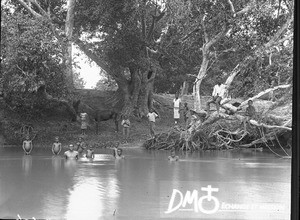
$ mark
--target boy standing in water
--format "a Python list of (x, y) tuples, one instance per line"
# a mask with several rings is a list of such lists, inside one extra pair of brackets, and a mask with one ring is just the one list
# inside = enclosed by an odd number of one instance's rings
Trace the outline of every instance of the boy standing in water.
[(117, 143), (117, 144), (113, 150), (113, 156), (117, 159), (121, 159), (125, 157), (122, 155), (122, 149), (119, 148), (119, 144), (121, 143)]
[(93, 159), (94, 157), (94, 151), (92, 146), (90, 145), (86, 152), (86, 158), (89, 158)]
[(76, 151), (74, 151), (74, 147), (73, 144), (70, 144), (69, 146), (69, 150), (64, 153), (64, 157), (67, 159), (76, 159), (77, 161), (78, 157), (78, 152)]
[(123, 134), (125, 137), (127, 143), (129, 136), (129, 134), (130, 121), (128, 117), (128, 116), (124, 116), (123, 120), (122, 120), (121, 124), (123, 127)]
[(55, 142), (53, 144), (52, 148), (52, 152), (54, 155), (58, 155), (60, 153), (61, 149), (61, 143), (59, 141), (59, 137), (55, 137)]
[(179, 98), (179, 94), (178, 91), (175, 95), (175, 99), (173, 100), (174, 106), (174, 120), (176, 125), (178, 123), (180, 118), (180, 114), (179, 110), (180, 110), (181, 99)]
[(30, 140), (29, 135), (26, 135), (26, 138), (23, 142), (23, 143), (22, 147), (26, 155), (29, 155), (33, 148), (32, 141)]
[(175, 151), (175, 149), (172, 149), (171, 152), (171, 154), (168, 158), (168, 160), (173, 161), (177, 161), (180, 159), (178, 158), (180, 157), (176, 156)]
[(152, 138), (155, 136), (155, 130), (154, 132), (155, 125), (155, 121), (156, 117), (159, 117), (159, 115), (152, 110), (154, 109), (150, 109), (148, 114), (147, 115), (149, 122), (150, 130), (150, 134)]
[(79, 152), (77, 153), (81, 153), (85, 150), (86, 146), (85, 142), (84, 142), (82, 137), (79, 137), (79, 142), (77, 142), (75, 150)]
[(118, 142), (117, 142), (113, 149), (113, 156), (115, 157), (117, 155), (117, 151), (119, 147), (120, 143)]

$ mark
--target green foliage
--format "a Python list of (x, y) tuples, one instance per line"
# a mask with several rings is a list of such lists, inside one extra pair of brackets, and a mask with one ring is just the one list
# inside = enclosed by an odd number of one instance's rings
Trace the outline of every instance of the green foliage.
[[(210, 40), (219, 33), (223, 26), (230, 27), (230, 31), (210, 49), (207, 77), (203, 81), (201, 87), (201, 95), (210, 95), (213, 86), (217, 78), (225, 80), (234, 68), (238, 64), (256, 48), (267, 42), (286, 20), (289, 13), (288, 7), (292, 8), (292, 1), (275, 1), (263, 0), (255, 3), (255, 7), (238, 19), (234, 19), (230, 6), (227, 1), (191, 0), (166, 0), (160, 5), (156, 5), (156, 1), (148, 0), (144, 1), (126, 0), (76, 0), (74, 34), (90, 45), (89, 49), (111, 69), (127, 68), (133, 66), (144, 70), (159, 62), (159, 69), (155, 82), (155, 91), (160, 92), (176, 92), (185, 80), (191, 82), (190, 89), (195, 78), (187, 75), (197, 75), (202, 63), (202, 54), (201, 49), (205, 42), (204, 31), (201, 23), (204, 18), (207, 35)], [(3, 21), (1, 37), (1, 53), (4, 87), (5, 93), (16, 92), (25, 92), (29, 93), (35, 90), (41, 82), (46, 82), (48, 92), (58, 97), (67, 95), (67, 86), (63, 77), (64, 67), (62, 60), (61, 48), (54, 39), (48, 28), (46, 22), (38, 22), (30, 17), (26, 11), (16, 3), (17, 9), (13, 15), (7, 11), (2, 15)], [(267, 62), (271, 51), (266, 51), (256, 59), (234, 80), (232, 92), (238, 96), (247, 96), (269, 87), (271, 82), (275, 79), (276, 83), (291, 82), (292, 58), (292, 42), (287, 46), (279, 45), (279, 49), (272, 52), (272, 65)], [(53, 1), (42, 1), (41, 6), (45, 9), (49, 8), (55, 24), (61, 29), (66, 15), (65, 2), (58, 0)], [(162, 8), (166, 9), (163, 18), (156, 25), (151, 35), (147, 36), (154, 17), (158, 15)], [(249, 0), (231, 0), (236, 12), (244, 8), (249, 4)], [(145, 46), (158, 51), (158, 56), (146, 57)], [(145, 34), (143, 32), (142, 23), (143, 18), (146, 26)], [(112, 85), (109, 79), (105, 83), (109, 89)], [(78, 88), (83, 85), (78, 78)]]
[[(247, 69), (243, 71), (243, 73), (236, 77), (236, 78), (232, 85), (232, 91), (235, 96), (241, 96), (250, 97), (264, 90), (278, 85), (287, 84), (292, 84), (293, 66), (293, 45), (291, 40), (287, 45), (282, 45), (273, 50), (271, 58), (271, 65), (270, 62), (270, 54), (265, 54), (265, 55), (254, 60)], [(284, 95), (284, 91), (276, 93), (276, 97), (279, 98)]]
[(65, 66), (62, 61), (63, 60), (61, 48), (50, 31), (46, 22), (36, 20), (29, 15), (17, 11), (13, 12), (2, 10), (1, 16), (2, 20), (1, 27), (1, 77), (3, 84), (3, 91), (5, 99), (11, 106), (23, 111), (26, 109), (30, 112), (38, 100), (32, 98), (32, 96), (41, 84), (46, 85), (47, 92), (55, 97), (66, 97), (68, 94), (68, 86), (66, 83), (64, 74)]
[(92, 39), (94, 42), (90, 44), (92, 51), (105, 61), (111, 68), (128, 67), (128, 65), (133, 63), (139, 66), (143, 66), (144, 64), (142, 47), (144, 43), (138, 24), (138, 10), (136, 1), (122, 1), (118, 0), (106, 1), (78, 1), (76, 7), (75, 25), (76, 33), (80, 34), (84, 33), (87, 41)]
[(95, 87), (95, 89), (103, 91), (116, 91), (118, 87), (117, 84), (110, 75), (107, 75), (107, 77), (104, 77), (98, 81)]
[[(165, 79), (160, 79), (161, 89), (168, 79), (186, 79), (186, 74), (197, 75), (202, 63), (202, 56), (201, 49), (205, 42), (203, 28), (201, 24), (204, 13), (206, 16), (204, 21), (208, 38), (211, 39), (219, 33), (223, 25), (230, 27), (230, 31), (210, 49), (209, 62), (206, 77), (202, 82), (200, 91), (202, 95), (210, 95), (217, 78), (224, 82), (236, 65), (243, 61), (244, 58), (252, 54), (256, 48), (269, 41), (286, 20), (289, 13), (287, 5), (282, 3), (279, 7), (279, 1), (261, 1), (247, 13), (237, 19), (233, 19), (228, 1), (217, 1), (195, 0), (187, 1), (173, 0), (168, 2), (169, 11), (164, 21), (167, 25), (166, 32), (163, 36), (160, 44), (163, 55), (160, 61)], [(271, 81), (275, 79), (276, 83), (283, 84), (287, 79), (291, 80), (292, 66), (292, 48), (281, 44), (278, 45), (280, 51), (274, 50), (272, 56), (273, 62), (270, 67), (268, 60), (271, 51), (266, 51), (246, 67), (242, 74), (234, 80), (232, 87), (232, 93), (237, 96), (246, 96), (253, 95), (264, 89), (269, 88)], [(232, 1), (236, 12), (244, 8), (250, 1)], [(292, 32), (292, 27), (290, 27), (285, 36)], [(166, 83), (166, 85), (171, 85), (177, 80)], [(292, 1), (286, 1), (288, 4)], [(283, 63), (289, 63), (287, 66)], [(164, 87), (169, 90), (168, 86)]]

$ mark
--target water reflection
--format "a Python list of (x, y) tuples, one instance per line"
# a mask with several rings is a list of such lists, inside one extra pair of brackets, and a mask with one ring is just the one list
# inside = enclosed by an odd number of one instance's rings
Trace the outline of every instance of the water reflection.
[(22, 166), (23, 172), (25, 176), (28, 176), (32, 168), (32, 156), (30, 155), (24, 155), (22, 158)]
[[(101, 174), (94, 169), (90, 170), (83, 169), (77, 171), (80, 172), (75, 174), (74, 179), (75, 184), (74, 187), (69, 189), (69, 194), (67, 208), (67, 212), (65, 216), (68, 219), (102, 219), (99, 217), (103, 216), (108, 215), (107, 211), (111, 211), (110, 215), (112, 216), (113, 212), (117, 205), (117, 201), (119, 197), (119, 190), (118, 181), (115, 176), (113, 172), (109, 173), (105, 172)], [(79, 173), (87, 173), (83, 176)]]
[[(109, 150), (103, 151), (99, 150), (93, 161), (82, 158), (78, 160), (66, 160), (61, 157), (52, 157), (48, 151), (41, 151), (37, 154), (23, 156), (21, 149), (6, 152), (0, 149), (0, 217), (20, 215), (25, 218), (29, 218), (33, 216), (37, 218), (60, 219), (159, 219), (161, 208), (167, 209), (171, 194), (173, 189), (184, 190), (199, 189), (209, 184), (220, 189), (216, 194), (220, 202), (245, 203), (282, 203), (289, 206), (290, 196), (290, 161), (279, 159), (272, 155), (265, 152), (245, 153), (236, 151), (218, 152), (204, 152), (184, 153), (178, 152), (179, 161), (170, 163), (167, 159), (169, 152), (162, 151), (124, 150), (125, 160), (113, 160)], [(283, 214), (278, 212), (262, 214), (255, 211), (244, 212), (222, 211), (213, 216), (206, 216), (207, 219), (247, 219), (260, 218), (272, 220), (277, 219), (288, 219), (289, 215), (287, 212)], [(160, 182), (166, 182), (166, 189), (160, 192)], [(181, 219), (185, 219), (183, 213), (179, 213)], [(116, 209), (115, 216), (112, 215)]]
[(66, 171), (69, 176), (73, 176), (76, 170), (77, 165), (77, 161), (72, 159), (65, 159), (64, 162), (64, 167)]
[(62, 160), (63, 158), (59, 156), (52, 156), (52, 165), (54, 169), (55, 174), (56, 174), (61, 170), (62, 166)]

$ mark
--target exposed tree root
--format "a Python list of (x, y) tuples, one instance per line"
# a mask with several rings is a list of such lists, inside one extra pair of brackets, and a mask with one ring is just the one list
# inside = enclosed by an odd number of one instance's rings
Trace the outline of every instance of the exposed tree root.
[[(182, 128), (178, 126), (172, 127), (168, 132), (159, 134), (145, 142), (143, 146), (147, 149), (159, 149), (168, 150), (172, 148), (189, 151), (215, 149), (215, 150), (224, 149), (259, 147), (270, 148), (272, 152), (271, 146), (281, 147), (285, 155), (280, 155), (280, 157), (289, 157), (283, 147), (289, 145), (289, 140), (281, 138), (277, 138), (287, 135), (291, 138), (291, 115), (283, 113), (279, 110), (276, 114), (270, 111), (262, 112), (254, 119), (249, 120), (249, 119), (241, 114), (237, 113), (230, 115), (221, 112), (218, 114), (215, 112), (209, 115), (203, 120), (203, 114), (195, 114), (198, 119), (193, 120), (187, 128)], [(286, 109), (289, 109), (288, 106), (282, 106)]]

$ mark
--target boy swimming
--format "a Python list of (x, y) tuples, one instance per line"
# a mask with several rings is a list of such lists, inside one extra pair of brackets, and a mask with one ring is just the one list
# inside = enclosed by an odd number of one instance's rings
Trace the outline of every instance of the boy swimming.
[(29, 135), (27, 135), (25, 141), (24, 139), (22, 147), (26, 155), (29, 155), (33, 148), (32, 142), (29, 137)]
[(52, 152), (54, 155), (58, 155), (60, 153), (61, 149), (61, 143), (59, 141), (59, 137), (55, 137), (55, 141), (52, 146)]
[(89, 158), (93, 159), (94, 157), (94, 151), (92, 146), (90, 146), (86, 151), (86, 158)]
[(168, 158), (168, 160), (173, 161), (177, 161), (180, 159), (178, 158), (180, 157), (176, 156), (175, 151), (173, 148), (171, 151), (171, 154)]

